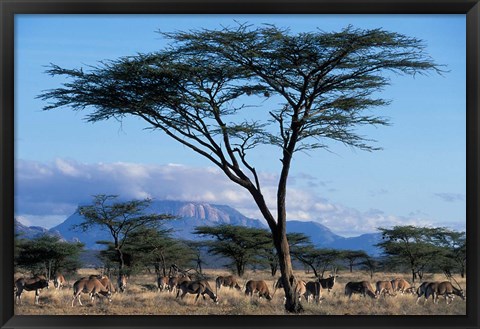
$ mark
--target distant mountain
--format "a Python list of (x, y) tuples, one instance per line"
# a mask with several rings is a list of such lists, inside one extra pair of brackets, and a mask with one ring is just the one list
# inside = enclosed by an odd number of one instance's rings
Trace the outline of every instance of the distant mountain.
[[(190, 240), (199, 240), (197, 235), (192, 234), (196, 226), (212, 226), (221, 224), (225, 224), (261, 228), (265, 228), (261, 221), (249, 218), (244, 216), (236, 210), (228, 206), (222, 205), (214, 205), (206, 203), (177, 201), (153, 201), (147, 211), (151, 213), (168, 214), (178, 216), (178, 219), (170, 220), (166, 220), (163, 225), (164, 228), (170, 228), (174, 230), (173, 235), (178, 238)], [(93, 227), (86, 232), (74, 228), (84, 220), (78, 213), (74, 213), (62, 223), (52, 228), (50, 231), (58, 231), (67, 241), (79, 241), (85, 243), (87, 249), (101, 249), (103, 246), (96, 244), (96, 241), (103, 240), (110, 240), (111, 238), (106, 229), (102, 227)]]
[(53, 235), (62, 237), (56, 232), (54, 231), (49, 231), (48, 229), (38, 226), (27, 226), (23, 224), (15, 218), (14, 221), (14, 226), (15, 234), (20, 236), (18, 237), (28, 239), (34, 239), (42, 236), (47, 234), (48, 235)]
[(316, 246), (322, 248), (330, 248), (344, 250), (363, 250), (368, 254), (374, 256), (378, 256), (381, 252), (380, 248), (373, 246), (381, 240), (381, 233), (374, 233), (364, 234), (357, 237), (352, 237), (348, 238), (340, 236), (334, 233), (327, 227), (319, 223), (311, 221), (303, 221), (291, 220), (287, 222), (287, 232), (295, 232), (302, 233), (310, 237), (312, 243)]
[[(211, 226), (223, 224), (227, 224), (259, 228), (267, 227), (259, 220), (246, 217), (232, 207), (199, 202), (171, 201), (153, 201), (147, 211), (152, 213), (169, 214), (179, 217), (177, 219), (164, 221), (164, 228), (174, 229), (173, 235), (178, 238), (189, 240), (198, 240), (204, 238), (193, 234), (194, 228), (198, 226)], [(288, 220), (287, 225), (287, 232), (295, 232), (302, 233), (309, 237), (314, 245), (321, 248), (326, 248), (358, 250), (363, 250), (371, 256), (380, 256), (381, 250), (374, 245), (381, 240), (381, 233), (372, 233), (348, 238), (335, 234), (327, 227), (317, 222), (309, 221)], [(75, 212), (62, 223), (48, 230), (37, 226), (28, 227), (15, 220), (16, 232), (20, 233), (26, 238), (35, 238), (44, 234), (58, 235), (67, 241), (78, 241), (84, 243), (87, 250), (102, 250), (103, 245), (96, 244), (96, 241), (111, 240), (109, 232), (104, 228), (99, 226), (90, 228), (86, 233), (74, 227), (83, 222), (83, 218)]]
[(363, 250), (368, 254), (372, 256), (378, 256), (382, 253), (381, 249), (374, 245), (382, 241), (382, 233), (368, 233), (355, 237), (343, 238), (343, 240), (338, 240), (334, 242), (329, 245), (330, 248), (346, 250)]
[(307, 221), (289, 220), (287, 223), (287, 232), (295, 232), (302, 233), (310, 237), (311, 241), (315, 246), (320, 247), (326, 247), (333, 243), (337, 241), (345, 238), (335, 234), (330, 229), (323, 225), (319, 223), (311, 221)]

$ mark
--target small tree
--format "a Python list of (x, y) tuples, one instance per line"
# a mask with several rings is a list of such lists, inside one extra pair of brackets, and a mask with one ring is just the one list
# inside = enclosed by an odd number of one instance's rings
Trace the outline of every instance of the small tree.
[(417, 276), (422, 279), (425, 269), (431, 266), (441, 255), (441, 251), (439, 247), (433, 243), (435, 236), (438, 232), (438, 228), (420, 227), (410, 225), (406, 226), (396, 226), (391, 229), (379, 228), (382, 233), (383, 242), (378, 243), (377, 246), (383, 249), (385, 254), (393, 258), (393, 260), (408, 265), (412, 274), (412, 280), (414, 283)]
[(351, 274), (353, 271), (353, 266), (357, 265), (359, 260), (365, 259), (369, 258), (368, 254), (364, 251), (360, 250), (342, 250), (341, 252), (341, 256), (342, 258), (347, 260), (350, 272)]
[(113, 240), (113, 248), (117, 256), (119, 270), (119, 274), (123, 274), (126, 260), (123, 251), (130, 236), (139, 230), (147, 228), (158, 228), (161, 221), (175, 218), (174, 216), (162, 214), (147, 214), (146, 210), (151, 203), (150, 199), (126, 201), (127, 202), (116, 202), (118, 196), (114, 195), (95, 195), (92, 205), (84, 206), (80, 206), (77, 211), (85, 220), (76, 226), (85, 232), (93, 226), (98, 226), (107, 228)]
[(366, 270), (369, 274), (371, 279), (373, 279), (374, 274), (381, 264), (381, 261), (368, 255), (365, 256), (363, 260), (359, 263), (362, 269)]
[(307, 244), (292, 248), (292, 255), (302, 263), (312, 269), (314, 273), (315, 277), (323, 278), (326, 272), (329, 268), (336, 272), (337, 264), (340, 259), (342, 254), (341, 251), (334, 249), (321, 248), (317, 248), (311, 244)]
[(171, 230), (143, 229), (132, 234), (128, 245), (130, 253), (141, 256), (135, 259), (135, 266), (153, 266), (157, 276), (166, 276), (168, 267), (174, 263), (180, 267), (190, 267), (196, 259), (195, 249), (191, 247), (185, 242), (171, 237)]
[(243, 277), (247, 265), (252, 265), (263, 262), (260, 258), (261, 252), (271, 245), (271, 240), (265, 230), (261, 229), (238, 226), (230, 225), (221, 225), (212, 227), (208, 226), (200, 226), (195, 228), (194, 234), (214, 237), (214, 241), (205, 241), (204, 245), (208, 247), (209, 252), (215, 255), (221, 255), (231, 260), (230, 266), (234, 267), (238, 276)]
[(60, 240), (58, 236), (44, 235), (32, 240), (24, 239), (17, 245), (18, 251), (15, 261), (18, 266), (27, 269), (33, 274), (43, 274), (49, 279), (57, 272), (75, 272), (80, 266), (80, 262), (79, 257), (84, 245), (80, 243), (70, 243)]
[[(88, 116), (88, 121), (95, 122), (114, 118), (119, 120), (130, 115), (142, 119), (151, 128), (162, 132), (174, 140), (207, 159), (216, 166), (234, 183), (248, 191), (270, 228), (274, 245), (277, 251), (286, 299), (285, 307), (287, 311), (297, 313), (304, 311), (293, 290), (295, 281), (286, 231), (287, 209), (287, 183), (295, 152), (329, 148), (328, 139), (359, 149), (371, 151), (380, 149), (371, 145), (372, 141), (355, 131), (358, 126), (387, 125), (387, 119), (371, 114), (370, 109), (387, 105), (387, 100), (379, 98), (379, 92), (390, 83), (389, 77), (394, 73), (414, 75), (430, 71), (439, 72), (438, 66), (426, 55), (422, 41), (382, 29), (362, 30), (350, 26), (338, 32), (308, 32), (293, 34), (288, 30), (269, 25), (255, 27), (241, 24), (235, 28), (167, 33), (161, 34), (174, 42), (169, 47), (159, 52), (128, 57), (104, 63), (87, 71), (80, 69), (66, 69), (53, 65), (47, 72), (53, 75), (63, 75), (71, 79), (60, 88), (45, 92), (39, 98), (55, 101), (45, 106), (47, 110), (62, 107), (75, 110), (94, 109)], [(263, 191), (261, 178), (250, 158), (250, 151), (262, 145), (274, 146), (278, 152), (280, 166), (274, 207), (268, 205)], [(246, 96), (252, 96), (255, 103), (264, 105), (264, 111), (256, 108), (253, 115), (250, 107), (245, 105)], [(264, 101), (275, 97), (273, 104)]]

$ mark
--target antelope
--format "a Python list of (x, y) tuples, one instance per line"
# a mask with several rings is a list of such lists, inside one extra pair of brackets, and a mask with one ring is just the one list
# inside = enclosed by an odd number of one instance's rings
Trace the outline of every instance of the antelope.
[[(459, 296), (462, 300), (466, 300), (463, 289), (458, 289), (453, 287), (452, 283), (448, 281), (442, 282), (434, 282), (427, 285), (425, 292), (425, 300), (426, 302), (431, 295), (434, 303), (434, 304), (438, 304), (438, 296), (443, 295), (446, 301), (447, 306), (453, 301), (455, 295)], [(449, 304), (449, 297), (451, 299)]]
[(377, 299), (378, 295), (375, 294), (371, 285), (368, 281), (363, 281), (359, 282), (348, 282), (345, 287), (345, 296), (347, 296), (351, 299), (352, 294), (356, 293), (357, 294), (361, 294), (365, 297), (367, 295), (372, 298)]
[(62, 289), (65, 285), (66, 287), (67, 282), (63, 275), (61, 273), (57, 273), (55, 276), (54, 281), (54, 286), (56, 290)]
[[(418, 304), (418, 301), (422, 298), (420, 297), (425, 296), (426, 289), (429, 284), (433, 282), (423, 282), (417, 289), (416, 291), (417, 297), (416, 303)], [(426, 298), (424, 303), (425, 303), (427, 299)]]
[(92, 303), (94, 302), (96, 296), (102, 296), (108, 298), (109, 302), (111, 302), (111, 296), (112, 294), (110, 290), (106, 289), (100, 281), (97, 278), (93, 277), (91, 278), (84, 278), (80, 279), (74, 283), (73, 288), (73, 297), (71, 305), (74, 306), (75, 299), (78, 299), (78, 304), (82, 305), (80, 297), (81, 293), (88, 293)]
[(48, 289), (49, 283), (47, 279), (43, 276), (37, 276), (28, 279), (20, 278), (15, 281), (15, 289), (16, 303), (21, 303), (21, 295), (25, 289), (25, 291), (31, 291), (35, 290), (35, 299), (34, 303), (39, 305), (39, 295), (40, 291), (44, 288)]
[(273, 299), (269, 292), (268, 287), (265, 281), (264, 280), (254, 281), (256, 280), (251, 280), (246, 283), (245, 295), (248, 295), (253, 296), (253, 294), (258, 292), (260, 298), (264, 297), (268, 300), (269, 300)]
[(321, 292), (322, 288), (320, 282), (316, 281), (308, 281), (310, 282), (306, 282), (305, 286), (306, 290), (305, 297), (307, 299), (307, 303), (311, 302), (310, 301), (310, 298), (313, 298), (317, 304), (321, 301)]
[(187, 293), (196, 294), (195, 300), (195, 304), (201, 294), (205, 301), (205, 293), (218, 305), (218, 298), (216, 294), (212, 290), (207, 280), (201, 280), (197, 281), (185, 281), (181, 283), (178, 287), (176, 298), (178, 298), (180, 294), (180, 290), (182, 293), (181, 298), (182, 300)]
[(191, 281), (190, 277), (187, 275), (181, 275), (183, 276), (171, 277), (170, 276), (169, 282), (170, 292), (174, 292), (177, 291), (178, 288), (183, 282), (187, 282)]
[(394, 289), (392, 285), (391, 281), (377, 281), (376, 284), (376, 289), (375, 294), (379, 296), (383, 293), (384, 297), (388, 294), (388, 295), (392, 296), (396, 296), (395, 292), (394, 294)]
[(320, 283), (323, 289), (327, 289), (328, 294), (332, 290), (336, 280), (337, 277), (338, 279), (338, 276), (334, 274), (335, 275), (330, 275), (329, 278), (324, 278), (326, 279), (319, 278), (318, 280)]
[(403, 279), (395, 278), (397, 279), (392, 280), (391, 282), (393, 289), (394, 292), (398, 292), (397, 291), (401, 292), (401, 294), (408, 293), (414, 294), (415, 292), (415, 287), (411, 285), (410, 284), (409, 282)]
[(127, 284), (127, 276), (124, 274), (123, 274), (119, 276), (117, 280), (118, 288), (120, 292), (124, 292), (126, 290)]
[(237, 280), (234, 276), (230, 275), (228, 276), (218, 276), (216, 279), (216, 291), (218, 291), (222, 286), (229, 287), (230, 289), (234, 288), (238, 290), (241, 290), (241, 287), (239, 285)]
[(170, 289), (169, 282), (169, 277), (165, 276), (159, 276), (157, 279), (158, 292), (159, 291), (168, 290)]
[(116, 292), (116, 290), (113, 283), (110, 280), (108, 276), (104, 275), (98, 279), (103, 286), (112, 293), (112, 294)]

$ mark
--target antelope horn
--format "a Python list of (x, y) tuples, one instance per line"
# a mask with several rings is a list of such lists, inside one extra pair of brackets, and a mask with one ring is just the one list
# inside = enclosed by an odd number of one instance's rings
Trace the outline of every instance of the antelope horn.
[(460, 289), (461, 290), (462, 290), (461, 286), (459, 284), (456, 279), (452, 276), (451, 275), (451, 279), (453, 279), (453, 280), (457, 285)]

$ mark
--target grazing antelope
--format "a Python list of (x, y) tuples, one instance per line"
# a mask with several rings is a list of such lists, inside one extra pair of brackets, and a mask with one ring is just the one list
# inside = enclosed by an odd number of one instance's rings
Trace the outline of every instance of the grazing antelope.
[(260, 298), (264, 297), (268, 300), (269, 300), (273, 299), (269, 292), (268, 287), (265, 281), (264, 280), (254, 281), (256, 280), (251, 280), (246, 283), (246, 286), (245, 295), (248, 295), (253, 296), (253, 294), (258, 292), (258, 294)]
[[(433, 282), (423, 282), (417, 289), (416, 291), (417, 297), (416, 303), (418, 304), (418, 303), (422, 296), (425, 297), (425, 294), (427, 286)], [(427, 299), (425, 299), (424, 303), (425, 303)]]
[(216, 279), (216, 291), (218, 291), (222, 286), (227, 287), (231, 288), (230, 289), (234, 288), (238, 290), (241, 290), (241, 288), (237, 280), (234, 276), (230, 275), (228, 276), (218, 276)]
[(320, 283), (323, 289), (327, 289), (328, 294), (332, 290), (338, 276), (336, 275), (330, 275), (329, 277), (324, 279), (320, 278), (318, 280)]
[[(446, 304), (450, 304), (453, 300), (455, 295), (459, 296), (462, 300), (466, 300), (463, 289), (458, 289), (453, 287), (452, 283), (448, 281), (442, 282), (433, 282), (427, 285), (425, 292), (425, 302), (431, 295), (433, 300), (434, 304), (438, 304), (438, 296), (443, 295), (446, 301)], [(450, 297), (450, 303), (448, 302)]]
[(157, 279), (157, 281), (158, 291), (169, 290), (170, 290), (169, 281), (169, 277), (165, 276), (159, 276)]
[(106, 288), (97, 278), (94, 277), (90, 278), (83, 278), (76, 281), (73, 286), (73, 291), (72, 308), (74, 305), (75, 299), (77, 299), (79, 304), (82, 305), (80, 297), (81, 293), (89, 294), (92, 304), (94, 301), (96, 296), (102, 296), (108, 298), (109, 302), (111, 302), (111, 295), (112, 295), (111, 291)]
[(397, 279), (392, 280), (391, 282), (393, 289), (394, 292), (399, 292), (402, 294), (406, 293), (415, 294), (415, 287), (411, 285), (410, 284), (409, 282), (403, 279), (395, 278)]
[(112, 294), (116, 292), (115, 286), (114, 285), (111, 281), (108, 276), (104, 275), (99, 278), (98, 279), (103, 286), (112, 293)]
[(201, 294), (205, 301), (205, 293), (218, 305), (218, 298), (216, 294), (212, 290), (207, 280), (201, 280), (197, 281), (185, 281), (181, 283), (178, 287), (176, 298), (178, 298), (181, 291), (182, 293), (181, 298), (182, 300), (187, 293), (196, 294), (195, 304)]
[(371, 285), (368, 281), (362, 281), (360, 282), (348, 282), (345, 287), (345, 296), (347, 296), (351, 299), (352, 294), (360, 294), (364, 296), (364, 297), (367, 295), (372, 298), (377, 299), (378, 295), (375, 294)]
[(392, 285), (391, 281), (377, 281), (376, 284), (376, 289), (375, 294), (379, 296), (383, 294), (384, 298), (387, 294), (390, 296), (396, 296), (395, 292), (394, 294), (394, 289)]
[(120, 292), (124, 292), (126, 290), (127, 284), (127, 276), (124, 274), (118, 276), (117, 282), (118, 288)]
[(40, 291), (44, 288), (48, 289), (49, 283), (47, 279), (43, 276), (37, 276), (28, 279), (20, 278), (15, 281), (15, 289), (16, 303), (21, 303), (21, 296), (24, 290), (27, 291), (31, 291), (35, 290), (35, 304), (39, 304), (39, 295)]
[(182, 276), (171, 277), (169, 278), (169, 282), (170, 292), (174, 293), (175, 292), (178, 290), (179, 285), (180, 285), (185, 282), (190, 282), (191, 280), (191, 278), (187, 275), (180, 275)]
[(311, 298), (313, 298), (317, 304), (320, 303), (322, 296), (321, 297), (321, 292), (322, 288), (320, 282), (316, 281), (310, 281), (305, 284), (306, 289), (306, 292), (305, 296), (307, 300), (307, 303), (309, 303)]
[(54, 281), (54, 286), (56, 290), (62, 289), (65, 285), (66, 287), (67, 282), (63, 275), (61, 273), (57, 273), (55, 276)]

